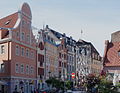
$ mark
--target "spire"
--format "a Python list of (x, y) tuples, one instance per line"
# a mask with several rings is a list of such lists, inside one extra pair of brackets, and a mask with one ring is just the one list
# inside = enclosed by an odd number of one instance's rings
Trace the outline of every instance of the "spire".
[(81, 40), (82, 38), (83, 30), (81, 28)]

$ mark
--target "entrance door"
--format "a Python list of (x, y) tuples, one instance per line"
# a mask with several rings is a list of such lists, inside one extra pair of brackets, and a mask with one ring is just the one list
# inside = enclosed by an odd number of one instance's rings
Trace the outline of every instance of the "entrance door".
[(4, 93), (4, 85), (1, 86), (2, 93)]

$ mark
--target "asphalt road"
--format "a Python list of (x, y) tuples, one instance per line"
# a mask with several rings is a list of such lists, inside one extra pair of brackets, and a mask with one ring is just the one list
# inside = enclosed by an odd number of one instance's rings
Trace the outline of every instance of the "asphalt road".
[(87, 93), (84, 91), (72, 91), (72, 93)]

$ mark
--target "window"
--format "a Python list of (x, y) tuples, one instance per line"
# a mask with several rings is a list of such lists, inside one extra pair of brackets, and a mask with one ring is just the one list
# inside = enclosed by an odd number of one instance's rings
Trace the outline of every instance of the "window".
[(24, 48), (22, 46), (21, 51), (21, 55), (24, 56)]
[(26, 74), (29, 74), (29, 66), (27, 64), (26, 69)]
[(22, 32), (21, 36), (22, 40), (25, 40), (25, 34)]
[(3, 44), (1, 47), (1, 54), (4, 54), (5, 52), (5, 48)]
[(30, 41), (30, 37), (31, 36), (27, 35), (27, 40), (28, 44)]
[(6, 20), (5, 25), (8, 25), (10, 23), (11, 19), (7, 21)]
[(15, 68), (16, 73), (19, 73), (19, 65), (17, 64), (16, 63)]
[(19, 47), (20, 46), (16, 45), (16, 55), (19, 55)]
[(29, 57), (29, 51), (30, 50), (26, 49), (26, 56)]
[(120, 56), (120, 49), (118, 52), (118, 56)]
[(33, 74), (34, 73), (33, 68), (34, 67), (30, 67), (30, 74)]
[(34, 57), (34, 53), (35, 52), (31, 51), (31, 56), (32, 60)]
[(21, 73), (24, 73), (24, 66), (25, 65), (21, 64)]
[(17, 30), (16, 35), (18, 38), (19, 36), (19, 32)]
[(3, 73), (4, 73), (5, 67), (4, 68), (4, 63), (2, 63), (1, 66), (0, 72)]

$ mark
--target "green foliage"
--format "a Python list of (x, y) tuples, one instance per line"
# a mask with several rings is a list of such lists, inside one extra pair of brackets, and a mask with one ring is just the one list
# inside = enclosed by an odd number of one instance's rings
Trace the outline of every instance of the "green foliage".
[(98, 84), (99, 86), (100, 81), (99, 77), (98, 77), (93, 74), (89, 74), (86, 78), (85, 86), (87, 87), (88, 91), (92, 91), (93, 90), (91, 89), (96, 87), (97, 89)]
[(117, 87), (119, 87), (120, 85), (116, 86), (113, 86), (112, 80), (111, 82), (108, 78), (107, 80), (107, 75), (105, 76), (96, 76), (93, 74), (91, 74), (87, 76), (86, 81), (86, 86), (89, 91), (90, 92), (91, 92), (93, 88), (97, 88), (95, 89), (99, 92), (97, 93), (117, 93)]
[(65, 85), (67, 89), (71, 89), (73, 86), (73, 82), (69, 81), (66, 81)]
[(99, 93), (116, 93), (117, 89), (116, 91), (116, 87), (113, 86), (112, 82), (107, 80), (104, 78), (102, 78), (99, 85), (98, 84)]
[(49, 85), (53, 85), (51, 86), (59, 89), (63, 89), (64, 87), (64, 82), (55, 78), (51, 77), (53, 78), (51, 78), (47, 80), (46, 79), (46, 83)]

